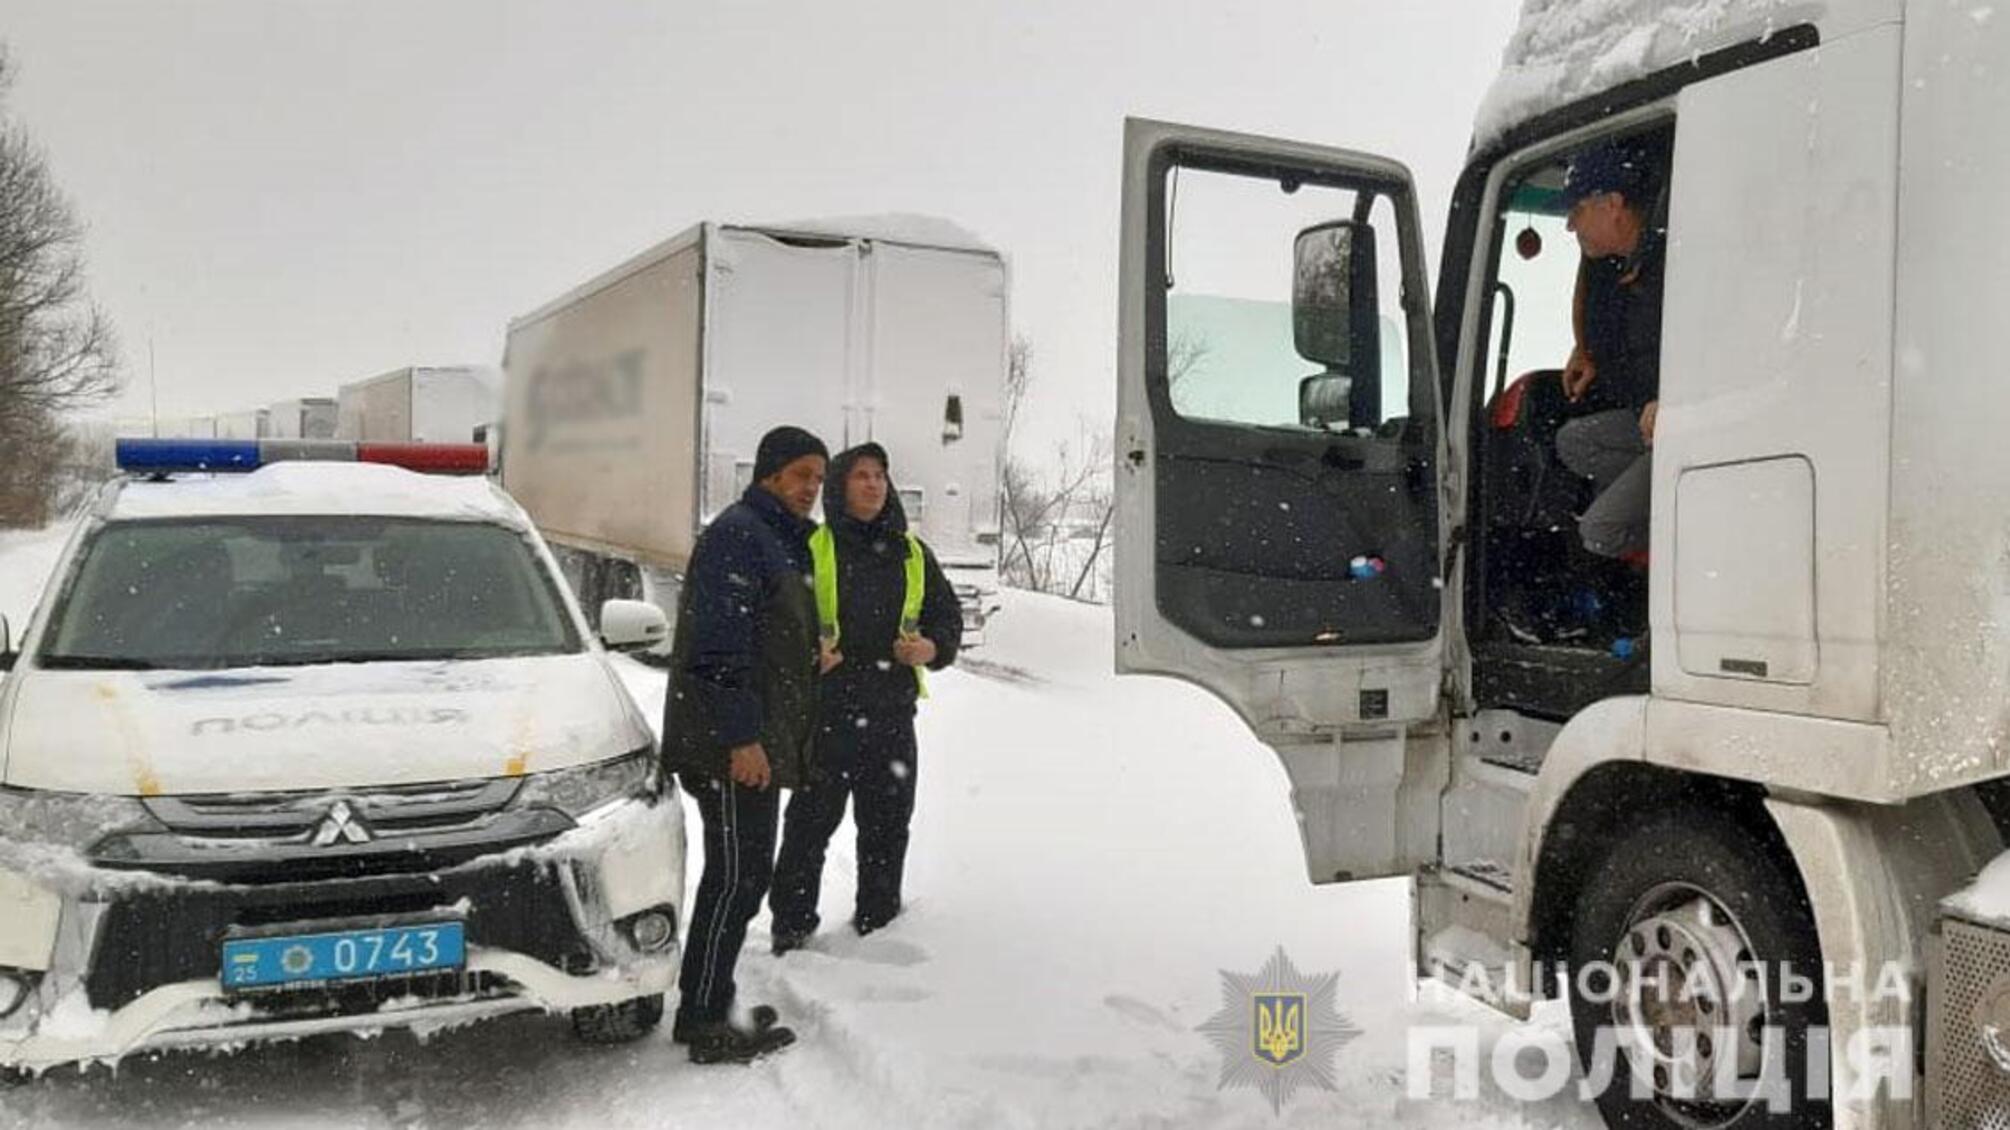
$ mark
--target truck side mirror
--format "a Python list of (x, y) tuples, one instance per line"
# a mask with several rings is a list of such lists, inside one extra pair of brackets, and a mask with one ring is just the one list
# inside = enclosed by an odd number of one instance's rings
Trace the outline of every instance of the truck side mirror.
[(1349, 428), (1372, 428), (1380, 423), (1381, 343), (1375, 231), (1369, 224), (1341, 219), (1310, 227), (1297, 234), (1294, 250), (1293, 324), (1295, 349), (1303, 359), (1323, 366), (1326, 372), (1306, 378), (1300, 385), (1300, 423), (1307, 427), (1328, 428), (1342, 421)]
[(601, 639), (610, 650), (623, 651), (641, 650), (663, 642), (668, 636), (668, 620), (661, 609), (649, 602), (611, 598), (601, 605), (600, 616)]

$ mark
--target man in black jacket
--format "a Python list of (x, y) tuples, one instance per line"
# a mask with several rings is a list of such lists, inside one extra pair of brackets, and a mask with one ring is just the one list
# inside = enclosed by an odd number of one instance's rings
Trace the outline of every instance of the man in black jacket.
[(1568, 169), (1562, 197), (1569, 207), (1568, 224), (1584, 252), (1573, 302), (1573, 322), (1578, 340), (1561, 379), (1565, 397), (1585, 406), (1556, 433), (1557, 456), (1566, 466), (1596, 483), (1598, 496), (1579, 518), (1580, 536), (1587, 550), (1605, 557), (1621, 557), (1647, 549), (1651, 490), (1651, 448), (1656, 430), (1663, 298), (1665, 236), (1652, 222), (1651, 207), (1658, 168), (1666, 165), (1644, 145), (1605, 144), (1576, 155)]
[(813, 749), (819, 650), (808, 541), (815, 524), (808, 518), (823, 484), (828, 453), (820, 440), (800, 428), (779, 427), (759, 441), (752, 486), (706, 528), (694, 547), (680, 601), (666, 700), (663, 763), (697, 804), (703, 825), (704, 865), (686, 941), (674, 1038), (688, 1044), (694, 1063), (745, 1062), (787, 1045), (795, 1038), (767, 1005), (751, 1009), (743, 1025), (730, 1019), (736, 991), (734, 970), (749, 920), (757, 913), (772, 875), (780, 788), (802, 789), (818, 773)]
[(907, 530), (906, 517), (889, 480), (887, 452), (869, 442), (841, 453), (833, 462), (825, 486), (825, 526), (813, 541), (819, 619), (826, 654), (817, 743), (826, 775), (790, 798), (771, 900), (773, 949), (778, 955), (799, 947), (816, 931), (818, 899), (827, 846), (851, 800), (857, 832), (858, 883), (853, 926), (862, 935), (884, 926), (898, 914), (918, 769), (914, 717), (925, 668), (939, 670), (952, 663), (961, 641), (962, 619), (957, 597), (931, 552)]

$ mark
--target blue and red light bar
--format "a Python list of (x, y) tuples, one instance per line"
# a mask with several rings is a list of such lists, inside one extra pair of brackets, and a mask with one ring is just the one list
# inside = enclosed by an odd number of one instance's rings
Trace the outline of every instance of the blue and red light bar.
[(485, 474), (489, 469), (489, 451), (481, 444), (359, 442), (355, 441), (274, 439), (248, 440), (121, 438), (116, 441), (116, 464), (123, 471), (150, 474), (177, 472), (247, 472), (275, 462), (300, 461), (364, 462), (390, 465), (425, 473), (454, 474)]

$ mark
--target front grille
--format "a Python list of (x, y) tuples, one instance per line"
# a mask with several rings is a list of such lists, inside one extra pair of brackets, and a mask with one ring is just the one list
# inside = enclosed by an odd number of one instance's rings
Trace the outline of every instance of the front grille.
[(458, 827), (506, 806), (521, 786), (520, 778), (503, 778), (398, 786), (376, 786), (368, 789), (149, 798), (145, 803), (152, 814), (170, 831), (221, 840), (312, 835), (337, 800), (346, 804), (362, 822), (378, 834), (420, 832)]
[(576, 929), (560, 880), (551, 868), (529, 862), (508, 866), (478, 866), (444, 872), (237, 888), (191, 888), (123, 894), (105, 908), (85, 988), (93, 1008), (116, 1009), (162, 984), (217, 977), (223, 938), (230, 927), (373, 919), (389, 915), (422, 915), (464, 904), (467, 945), (515, 951), (573, 973), (593, 967), (592, 950)]
[[(2010, 1130), (2010, 1075), (1995, 1064), (1985, 1043), (1983, 1027), (1990, 1021), (1987, 1006), (2001, 993), (2010, 993), (2010, 933), (1946, 917), (1941, 923), (1941, 940), (1930, 976), (1926, 1058), (1930, 1124), (1940, 1130)], [(2010, 1043), (2010, 1031), (2004, 1031), (2003, 1039)]]
[(237, 885), (294, 884), (318, 880), (429, 873), (458, 867), (486, 856), (541, 844), (575, 827), (569, 817), (551, 808), (517, 808), (483, 815), (454, 827), (428, 831), (375, 831), (361, 842), (324, 842), (308, 835), (279, 838), (244, 836), (224, 838), (145, 828), (117, 833), (92, 846), (90, 862), (99, 867), (197, 879)]

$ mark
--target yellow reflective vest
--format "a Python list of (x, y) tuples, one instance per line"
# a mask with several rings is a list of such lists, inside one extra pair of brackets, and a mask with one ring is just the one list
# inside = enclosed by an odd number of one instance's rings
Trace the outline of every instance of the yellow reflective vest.
[[(809, 540), (813, 565), (815, 598), (821, 638), (831, 649), (837, 649), (840, 634), (838, 580), (835, 540), (829, 525), (824, 524), (814, 531)], [(920, 539), (910, 532), (905, 535), (908, 549), (905, 561), (905, 583), (899, 627), (901, 638), (910, 639), (918, 637), (919, 619), (925, 594), (925, 557)], [(922, 668), (916, 665), (913, 669), (917, 682), (917, 691), (920, 697), (927, 697), (925, 676)]]

